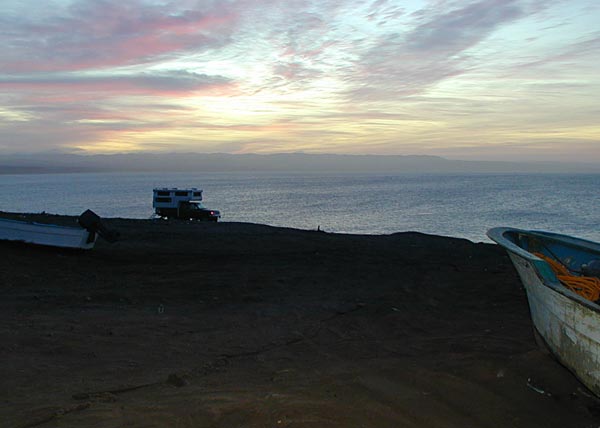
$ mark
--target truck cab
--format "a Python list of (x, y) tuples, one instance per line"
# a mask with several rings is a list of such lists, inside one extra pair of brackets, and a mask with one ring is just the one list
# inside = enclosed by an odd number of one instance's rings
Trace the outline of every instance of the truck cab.
[(202, 190), (195, 188), (188, 188), (184, 189), (176, 188), (155, 188), (153, 191), (153, 207), (157, 215), (163, 218), (172, 218), (189, 220), (210, 221), (216, 222), (221, 216), (219, 210), (209, 209), (202, 205)]

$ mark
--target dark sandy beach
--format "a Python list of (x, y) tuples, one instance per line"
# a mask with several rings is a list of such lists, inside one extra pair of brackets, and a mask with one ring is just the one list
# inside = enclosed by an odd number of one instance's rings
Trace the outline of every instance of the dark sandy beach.
[[(600, 403), (569, 372), (535, 344), (525, 293), (507, 256), (497, 245), (412, 233), (377, 236), (342, 235), (236, 223), (192, 223), (144, 220), (109, 219), (106, 223), (120, 231), (123, 239), (112, 245), (99, 240), (93, 251), (79, 252), (0, 242), (0, 380), (0, 427), (529, 427), (597, 427), (600, 423)], [(63, 217), (57, 221), (74, 224), (75, 219)]]

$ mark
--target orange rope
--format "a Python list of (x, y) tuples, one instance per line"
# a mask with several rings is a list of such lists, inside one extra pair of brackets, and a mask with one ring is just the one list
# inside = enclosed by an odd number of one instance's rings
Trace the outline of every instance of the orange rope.
[(544, 260), (549, 264), (559, 280), (563, 284), (572, 291), (591, 301), (597, 301), (600, 297), (600, 278), (579, 276), (571, 274), (567, 268), (558, 262), (540, 253), (533, 253), (538, 257)]

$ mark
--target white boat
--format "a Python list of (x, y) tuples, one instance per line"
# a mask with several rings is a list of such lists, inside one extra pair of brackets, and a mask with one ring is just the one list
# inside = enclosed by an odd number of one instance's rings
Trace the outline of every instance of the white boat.
[[(532, 231), (509, 228), (493, 228), (486, 233), (494, 241), (506, 249), (518, 273), (525, 288), (535, 330), (558, 360), (578, 377), (593, 393), (600, 396), (600, 305), (577, 294), (584, 292), (579, 288), (569, 289), (564, 276), (555, 274), (556, 266), (566, 269), (577, 280), (583, 279), (597, 284), (596, 276), (600, 275), (600, 244), (569, 236), (539, 231)], [(557, 264), (554, 268), (550, 264)]]
[(79, 226), (65, 226), (52, 224), (31, 222), (4, 218), (0, 218), (0, 240), (17, 241), (32, 244), (66, 248), (85, 249), (89, 249), (93, 248), (98, 236), (100, 236), (110, 243), (115, 242), (119, 237), (119, 233), (106, 227), (99, 216), (90, 210), (87, 210), (79, 216), (78, 221)]
[(94, 246), (97, 236), (95, 232), (91, 232), (81, 227), (71, 227), (22, 221), (9, 219), (0, 219), (0, 240), (18, 241), (26, 243), (49, 246), (69, 248), (91, 249)]

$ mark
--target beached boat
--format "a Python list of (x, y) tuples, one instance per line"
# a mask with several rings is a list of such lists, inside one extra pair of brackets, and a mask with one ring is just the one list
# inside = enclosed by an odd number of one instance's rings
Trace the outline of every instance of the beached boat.
[(0, 239), (5, 240), (22, 242), (40, 245), (69, 248), (92, 249), (96, 240), (96, 234), (81, 227), (71, 227), (22, 221), (9, 219), (0, 219)]
[(99, 235), (109, 242), (113, 242), (117, 240), (119, 234), (115, 231), (109, 230), (102, 222), (99, 216), (88, 210), (79, 216), (78, 220), (79, 226), (64, 226), (60, 225), (25, 221), (4, 218), (0, 218), (0, 240), (17, 241), (32, 244), (65, 248), (86, 249), (92, 249)]
[(493, 228), (486, 233), (494, 241), (506, 249), (518, 273), (525, 288), (535, 330), (543, 340), (547, 347), (561, 363), (573, 372), (591, 391), (600, 397), (600, 306), (591, 299), (597, 296), (597, 292), (583, 297), (588, 290), (577, 285), (583, 282), (597, 286), (600, 261), (600, 244), (564, 235), (539, 231), (531, 231), (509, 228)]

